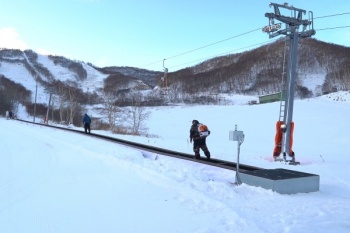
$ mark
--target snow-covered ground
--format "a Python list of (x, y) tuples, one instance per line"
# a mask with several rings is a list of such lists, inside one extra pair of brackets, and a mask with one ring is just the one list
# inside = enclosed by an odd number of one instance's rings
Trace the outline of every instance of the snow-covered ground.
[[(145, 159), (139, 151), (91, 137), (35, 125), (0, 118), (0, 232), (24, 232), (28, 233), (65, 232), (103, 233), (116, 232), (194, 232), (198, 233), (261, 232), (334, 232), (341, 233), (350, 232), (350, 155), (347, 149), (350, 142), (350, 92), (341, 92), (307, 100), (296, 100), (294, 108), (295, 131), (293, 148), (300, 166), (293, 166), (278, 162), (273, 162), (271, 156), (274, 145), (275, 124), (278, 119), (279, 103), (256, 105), (208, 106), (185, 106), (150, 108), (152, 113), (147, 124), (151, 138), (113, 135), (117, 137), (192, 154), (192, 146), (187, 139), (191, 121), (195, 119), (208, 125), (211, 131), (207, 143), (213, 157), (228, 160), (236, 161), (237, 143), (229, 140), (229, 131), (236, 127), (244, 132), (246, 138), (241, 147), (240, 162), (264, 168), (286, 168), (320, 175), (320, 192), (283, 195), (257, 187), (245, 185), (235, 186), (229, 183), (235, 180), (235, 172), (160, 156), (157, 160)], [(109, 134), (105, 132), (93, 131), (93, 133)]]

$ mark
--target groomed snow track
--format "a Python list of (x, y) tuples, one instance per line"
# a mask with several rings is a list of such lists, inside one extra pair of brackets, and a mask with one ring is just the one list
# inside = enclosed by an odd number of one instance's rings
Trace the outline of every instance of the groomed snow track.
[[(150, 153), (157, 155), (162, 155), (176, 158), (180, 159), (189, 160), (195, 162), (209, 165), (222, 168), (236, 171), (236, 163), (212, 158), (209, 160), (205, 158), (195, 159), (193, 155), (161, 148), (151, 146), (129, 141), (124, 140), (102, 135), (96, 134), (95, 133), (87, 134), (82, 130), (78, 130), (61, 127), (46, 124), (36, 123), (19, 119), (16, 119), (19, 121), (32, 124), (49, 127), (57, 129), (65, 130), (71, 132), (82, 134), (104, 140), (106, 140), (133, 148)], [(262, 170), (262, 168), (241, 164), (239, 164), (239, 170), (243, 172), (246, 171), (251, 171)]]
[[(265, 169), (243, 164), (239, 164), (240, 181), (249, 185), (256, 186), (271, 190), (283, 194), (288, 194), (305, 193), (319, 191), (320, 181), (319, 175), (301, 172), (285, 169)], [(187, 154), (180, 152), (165, 149), (142, 144), (93, 133), (87, 134), (82, 130), (78, 130), (66, 128), (50, 125), (31, 122), (17, 119), (18, 120), (27, 123), (59, 129), (81, 134), (124, 145), (125, 146), (140, 150), (145, 157), (155, 158), (159, 155), (162, 155), (191, 161), (196, 163), (200, 163), (225, 169), (236, 171), (237, 165), (236, 163), (212, 158), (209, 160), (205, 158), (195, 159), (193, 155)]]

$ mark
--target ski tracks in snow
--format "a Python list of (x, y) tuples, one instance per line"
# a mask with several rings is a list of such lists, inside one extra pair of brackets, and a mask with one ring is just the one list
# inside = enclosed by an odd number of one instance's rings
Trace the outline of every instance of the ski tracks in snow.
[[(33, 218), (37, 218), (35, 211), (38, 207), (32, 204), (30, 200), (43, 186), (49, 182), (56, 170), (59, 162), (58, 157), (54, 154), (54, 150), (50, 150), (51, 144), (46, 142), (47, 149), (45, 154), (37, 152), (38, 145), (34, 144), (29, 144), (26, 139), (28, 138), (37, 139), (38, 143), (43, 139), (41, 134), (36, 135), (30, 134), (24, 126), (21, 135), (17, 135), (9, 130), (5, 130), (9, 135), (3, 135), (3, 130), (0, 131), (1, 143), (0, 150), (0, 232), (4, 232), (1, 229), (7, 229), (6, 226), (15, 226), (20, 230), (21, 225), (16, 222), (23, 213), (18, 209), (28, 208), (28, 213), (34, 213), (26, 217)], [(19, 123), (11, 120), (0, 120), (1, 129), (12, 126)], [(13, 140), (17, 141), (17, 146), (11, 148), (6, 145), (13, 145)]]

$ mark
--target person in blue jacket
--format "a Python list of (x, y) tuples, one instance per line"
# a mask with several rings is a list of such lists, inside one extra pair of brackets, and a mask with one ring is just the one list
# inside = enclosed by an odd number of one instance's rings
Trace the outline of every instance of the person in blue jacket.
[(91, 129), (90, 131), (91, 118), (86, 114), (85, 113), (83, 120), (83, 122), (85, 133), (89, 133), (90, 134)]

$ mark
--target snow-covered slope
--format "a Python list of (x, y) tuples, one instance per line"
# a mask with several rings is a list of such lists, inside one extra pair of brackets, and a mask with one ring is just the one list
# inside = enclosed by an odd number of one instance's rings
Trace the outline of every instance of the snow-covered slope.
[[(47, 103), (48, 99), (47, 86), (45, 83), (50, 84), (51, 80), (50, 78), (52, 74), (54, 80), (65, 82), (76, 83), (78, 88), (82, 89), (83, 92), (93, 92), (103, 87), (103, 81), (108, 75), (103, 73), (84, 63), (81, 63), (87, 74), (86, 79), (82, 80), (73, 72), (68, 67), (64, 67), (59, 63), (55, 64), (48, 56), (38, 54), (35, 63), (33, 63), (33, 59), (28, 58), (24, 51), (20, 54), (16, 53), (16, 56), (3, 56), (4, 61), (1, 61), (0, 74), (13, 81), (22, 85), (33, 93), (32, 98), (32, 102), (34, 102), (35, 93), (37, 84), (37, 103)], [(39, 71), (38, 66), (46, 68), (50, 77)], [(36, 82), (37, 75), (43, 82)], [(32, 75), (34, 71), (36, 75)], [(29, 66), (31, 70), (28, 69)]]
[[(149, 108), (152, 112), (147, 123), (151, 135), (158, 135), (153, 138), (119, 135), (112, 135), (120, 138), (187, 153), (193, 153), (188, 137), (191, 120), (196, 119), (207, 124), (212, 132), (206, 141), (213, 157), (236, 161), (237, 143), (229, 141), (229, 132), (238, 124), (238, 129), (244, 131), (245, 139), (241, 146), (240, 159), (242, 163), (268, 169), (283, 168), (320, 175), (320, 192), (283, 195), (257, 187), (245, 185), (235, 186), (228, 182), (235, 182), (235, 172), (162, 156), (155, 160), (145, 159), (139, 151), (86, 136), (0, 118), (0, 232), (15, 232), (38, 233), (88, 232), (95, 233), (125, 232), (142, 233), (148, 232), (255, 233), (287, 232), (292, 233), (320, 233), (325, 232), (348, 233), (350, 228), (350, 172), (348, 168), (350, 161), (348, 146), (350, 142), (349, 132), (350, 92), (340, 92), (316, 98), (295, 101), (295, 115), (294, 150), (301, 166), (293, 166), (278, 162), (273, 162), (272, 155), (274, 144), (275, 124), (278, 117), (279, 105), (275, 103), (258, 105), (210, 106), (186, 106)], [(108, 134), (105, 132), (93, 131), (95, 133)]]

